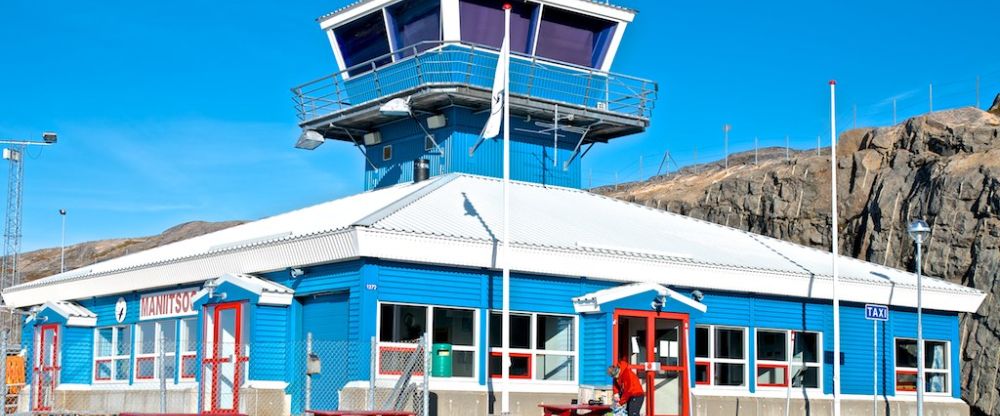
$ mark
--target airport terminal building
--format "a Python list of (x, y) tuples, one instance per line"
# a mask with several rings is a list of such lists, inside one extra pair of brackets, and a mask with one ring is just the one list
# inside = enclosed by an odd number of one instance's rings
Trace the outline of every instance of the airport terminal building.
[[(348, 407), (352, 395), (364, 395), (370, 378), (390, 386), (406, 373), (391, 357), (415, 349), (422, 334), (451, 349), (449, 368), (429, 374), (432, 415), (484, 415), (494, 413), (500, 353), (501, 264), (510, 261), (512, 413), (540, 415), (538, 404), (606, 397), (612, 384), (604, 369), (613, 362), (626, 360), (646, 385), (646, 415), (741, 414), (783, 413), (786, 401), (820, 414), (832, 406), (834, 369), (831, 253), (582, 191), (580, 162), (589, 147), (646, 130), (657, 94), (656, 83), (608, 72), (635, 11), (590, 0), (513, 1), (510, 103), (512, 161), (510, 259), (502, 259), (499, 241), (503, 221), (500, 140), (478, 140), (487, 115), (502, 20), (502, 2), (491, 0), (362, 0), (319, 19), (342, 71), (294, 89), (303, 135), (297, 145), (312, 149), (326, 141), (344, 141), (359, 148), (365, 160), (364, 192), (22, 284), (4, 291), (5, 304), (27, 312), (22, 334), (31, 386), (23, 391), (25, 411), (86, 411), (115, 395), (128, 394), (135, 411), (156, 411), (153, 392), (167, 388), (172, 412), (291, 414)], [(845, 409), (870, 412), (875, 393), (883, 410), (904, 414), (915, 405), (917, 277), (911, 273), (853, 259), (839, 259), (842, 395)], [(961, 399), (959, 313), (976, 311), (985, 296), (981, 291), (933, 278), (923, 279), (927, 407), (968, 414)], [(866, 304), (889, 305), (889, 319), (875, 327), (866, 317)], [(339, 352), (313, 354), (323, 369), (308, 367), (304, 346), (335, 345)], [(394, 98), (406, 103), (408, 115), (383, 110)]]

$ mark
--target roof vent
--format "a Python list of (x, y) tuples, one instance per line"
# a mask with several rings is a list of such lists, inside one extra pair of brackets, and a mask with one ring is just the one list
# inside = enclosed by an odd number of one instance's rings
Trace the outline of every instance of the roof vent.
[(413, 164), (413, 182), (418, 183), (428, 179), (430, 169), (429, 164), (429, 160), (425, 159), (416, 159)]

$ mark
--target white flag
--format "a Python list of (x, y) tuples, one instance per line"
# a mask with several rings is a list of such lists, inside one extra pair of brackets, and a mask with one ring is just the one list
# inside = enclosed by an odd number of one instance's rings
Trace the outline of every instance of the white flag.
[(505, 90), (508, 88), (509, 52), (508, 28), (505, 27), (505, 31), (498, 59), (492, 91), (490, 115), (485, 125), (481, 134), (481, 138), (488, 139), (495, 137), (500, 133), (500, 129), (503, 117)]

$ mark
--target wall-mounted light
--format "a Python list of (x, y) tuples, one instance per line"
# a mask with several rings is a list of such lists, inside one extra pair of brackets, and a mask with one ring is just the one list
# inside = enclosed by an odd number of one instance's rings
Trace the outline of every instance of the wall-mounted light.
[(382, 139), (380, 131), (376, 131), (367, 133), (363, 137), (364, 145), (369, 146), (380, 144)]
[(227, 298), (227, 293), (223, 292), (216, 292), (216, 290), (219, 286), (216, 280), (209, 280), (204, 284), (203, 288), (208, 291), (207, 297), (208, 295), (209, 300), (213, 299), (224, 300)]
[(303, 269), (299, 268), (292, 268), (290, 271), (290, 276), (293, 278), (297, 278), (303, 276), (305, 273)]
[(320, 133), (314, 130), (307, 129), (302, 131), (295, 145), (296, 148), (308, 150), (313, 150), (325, 142), (325, 137)]
[(700, 302), (704, 299), (704, 295), (701, 291), (696, 289), (691, 292), (691, 296), (695, 301)]
[(432, 130), (441, 128), (447, 126), (447, 120), (446, 115), (441, 114), (431, 116), (426, 119), (428, 129)]

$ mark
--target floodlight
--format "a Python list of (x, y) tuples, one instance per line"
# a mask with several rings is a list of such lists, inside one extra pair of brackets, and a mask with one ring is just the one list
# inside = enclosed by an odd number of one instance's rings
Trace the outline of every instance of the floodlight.
[(300, 268), (292, 268), (290, 271), (290, 275), (292, 278), (296, 278), (300, 277), (305, 274), (304, 270)]
[(295, 145), (296, 148), (308, 150), (313, 150), (325, 142), (325, 137), (317, 131), (306, 129), (301, 133)]
[(48, 144), (55, 144), (57, 141), (57, 134), (54, 132), (43, 132), (42, 135), (43, 141)]
[(411, 115), (411, 108), (409, 103), (409, 99), (395, 98), (380, 106), (379, 111), (382, 115), (391, 116), (407, 116)]

